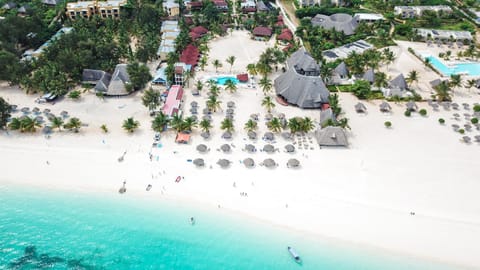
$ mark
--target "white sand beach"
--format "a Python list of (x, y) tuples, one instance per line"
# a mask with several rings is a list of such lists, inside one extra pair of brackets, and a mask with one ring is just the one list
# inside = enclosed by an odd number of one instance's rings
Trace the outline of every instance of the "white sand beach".
[[(305, 233), (310, 236), (338, 240), (348, 245), (354, 244), (366, 249), (373, 248), (404, 255), (442, 262), (457, 268), (480, 268), (480, 259), (477, 246), (480, 241), (480, 220), (479, 143), (474, 142), (467, 144), (461, 141), (462, 135), (453, 131), (452, 124), (464, 125), (463, 113), (473, 113), (460, 107), (460, 111), (440, 109), (436, 112), (426, 103), (418, 103), (419, 107), (427, 109), (428, 115), (423, 117), (414, 112), (410, 118), (404, 117), (405, 105), (390, 103), (393, 109), (392, 114), (383, 114), (378, 110), (379, 101), (366, 101), (368, 114), (359, 115), (353, 109), (358, 100), (350, 94), (340, 93), (341, 104), (352, 129), (349, 135), (350, 146), (346, 148), (319, 148), (312, 133), (305, 136), (304, 146), (293, 154), (284, 152), (284, 146), (290, 142), (278, 136), (273, 145), (280, 150), (272, 154), (259, 151), (250, 154), (242, 150), (246, 143), (251, 143), (242, 127), (252, 113), (260, 113), (259, 136), (267, 131), (264, 119), (266, 113), (259, 103), (263, 95), (260, 89), (240, 87), (235, 94), (221, 92), (222, 110), (213, 114), (212, 138), (208, 141), (201, 138), (200, 131), (195, 130), (189, 144), (181, 145), (174, 143), (175, 134), (171, 131), (162, 134), (161, 147), (152, 148), (154, 133), (150, 127), (151, 119), (146, 108), (141, 103), (141, 92), (122, 98), (109, 98), (102, 100), (91, 93), (84, 93), (80, 101), (73, 101), (66, 98), (54, 104), (38, 104), (34, 102), (38, 95), (27, 95), (17, 88), (2, 84), (0, 93), (9, 103), (32, 108), (49, 109), (56, 115), (65, 110), (87, 124), (77, 133), (55, 131), (49, 139), (41, 133), (25, 134), (9, 131), (0, 133), (0, 163), (4, 169), (0, 178), (0, 185), (25, 185), (55, 190), (79, 192), (117, 193), (125, 179), (127, 191), (123, 196), (157, 198), (159, 204), (166, 200), (205, 205), (218, 210), (219, 215), (232, 212)], [(228, 101), (235, 101), (235, 130), (232, 141), (222, 140), (220, 126)], [(320, 112), (276, 105), (273, 114), (283, 113), (289, 118), (295, 116), (308, 116), (318, 122)], [(458, 104), (480, 102), (480, 95), (462, 90), (455, 93), (455, 100)], [(188, 88), (183, 103), (185, 114), (189, 115), (190, 101), (198, 101), (200, 113), (205, 106), (206, 94), (194, 98)], [(121, 128), (122, 120), (133, 116), (142, 126), (132, 134), (128, 134)], [(245, 65), (257, 59), (237, 56), (239, 60), (233, 67), (233, 73), (243, 72)], [(269, 170), (259, 164), (266, 158), (273, 158), (279, 165)], [(286, 163), (289, 158), (297, 158), (301, 163), (301, 168), (288, 170)], [(249, 156), (255, 160), (257, 167), (248, 169), (240, 162)], [(196, 168), (190, 160), (203, 157), (206, 164), (204, 168)], [(230, 168), (223, 169), (215, 163), (222, 158), (232, 161)], [(195, 147), (203, 142), (211, 149), (208, 153), (200, 154)], [(232, 146), (231, 154), (217, 151), (224, 142)], [(260, 150), (266, 143), (260, 138), (252, 143)], [(107, 124), (110, 133), (104, 134), (99, 127), (103, 124)], [(480, 135), (480, 131), (474, 129), (464, 134), (470, 136)], [(392, 121), (392, 128), (384, 128), (384, 121)], [(438, 124), (438, 118), (445, 118), (445, 125)], [(226, 73), (230, 68), (225, 63), (222, 72)], [(459, 120), (454, 120), (453, 113), (459, 113)], [(210, 67), (202, 76), (213, 73)], [(144, 190), (150, 183), (153, 188), (149, 191)], [(177, 184), (174, 180), (179, 176), (183, 177)], [(125, 152), (124, 161), (117, 160)]]

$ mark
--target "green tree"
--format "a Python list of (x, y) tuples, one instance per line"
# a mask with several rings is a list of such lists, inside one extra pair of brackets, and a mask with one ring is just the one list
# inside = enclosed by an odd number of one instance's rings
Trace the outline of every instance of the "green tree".
[(220, 107), (221, 101), (219, 101), (215, 95), (211, 95), (208, 99), (206, 103), (207, 107), (210, 111), (216, 112)]
[(474, 79), (469, 79), (471, 80), (467, 80), (465, 87), (470, 90), (471, 88), (476, 86), (476, 80)]
[(406, 79), (409, 84), (413, 84), (411, 83), (416, 82), (418, 83), (419, 77), (419, 75), (417, 71), (415, 70), (411, 70), (413, 71), (410, 71), (407, 77), (407, 79)]
[(275, 133), (281, 132), (282, 128), (282, 125), (280, 119), (276, 118), (278, 117), (273, 117), (268, 123), (267, 121), (267, 126), (269, 130)]
[(330, 107), (335, 117), (339, 116), (341, 114), (342, 110), (339, 103), (339, 98), (337, 94), (336, 93), (329, 95), (329, 101)]
[(385, 73), (381, 72), (377, 72), (375, 75), (374, 82), (374, 86), (379, 88), (384, 87), (386, 87), (388, 84), (387, 75)]
[(272, 110), (275, 106), (275, 104), (270, 96), (265, 96), (262, 101), (261, 105), (266, 108), (266, 109), (268, 113), (271, 113)]
[(160, 113), (156, 115), (154, 119), (152, 121), (152, 129), (157, 132), (163, 132), (168, 124), (169, 123), (169, 119), (167, 115), (166, 115), (162, 112), (160, 112)]
[(289, 119), (287, 125), (290, 130), (291, 133), (294, 134), (300, 131), (301, 131), (301, 124), (303, 121), (304, 120), (298, 117), (294, 117)]
[(58, 128), (59, 132), (60, 131), (64, 124), (64, 120), (60, 117), (53, 117), (51, 120), (51, 126), (54, 130), (54, 128)]
[(8, 119), (11, 117), (11, 113), (12, 109), (11, 105), (6, 102), (1, 96), (0, 99), (0, 129), (4, 129), (6, 127)]
[(195, 86), (199, 92), (202, 90), (204, 85), (203, 85), (202, 81), (198, 80), (197, 81), (195, 85)]
[(341, 118), (343, 119), (339, 119), (336, 124), (338, 126), (345, 129), (350, 129), (348, 118)]
[(263, 77), (259, 82), (259, 84), (261, 87), (264, 94), (265, 95), (266, 95), (272, 90), (273, 86), (271, 80), (266, 77)]
[(232, 72), (232, 68), (235, 62), (236, 58), (235, 56), (229, 56), (226, 60), (227, 63), (230, 64), (230, 73)]
[(218, 68), (222, 67), (223, 66), (221, 62), (219, 61), (221, 60), (215, 59), (212, 61), (212, 65), (214, 66), (215, 70), (215, 72), (218, 72)]
[(251, 119), (250, 119), (245, 123), (244, 128), (247, 132), (254, 131), (258, 128), (258, 123), (255, 121)]
[(197, 127), (197, 121), (191, 116), (185, 118), (182, 124), (182, 132), (192, 132), (193, 128), (196, 127)]
[(248, 64), (246, 68), (247, 72), (251, 75), (253, 76), (257, 75), (256, 65), (254, 64)]
[(392, 124), (390, 121), (386, 121), (385, 123), (384, 121), (384, 126), (388, 128), (389, 128), (393, 125)]
[(300, 125), (300, 131), (307, 133), (311, 131), (315, 128), (315, 125), (311, 119), (312, 118), (306, 117), (304, 117), (301, 122)]
[(178, 132), (181, 132), (183, 128), (184, 122), (183, 117), (181, 115), (175, 114), (172, 118), (170, 122), (171, 127)]
[(370, 84), (368, 81), (362, 80), (357, 80), (352, 86), (352, 91), (357, 98), (362, 99), (367, 99), (370, 95), (371, 91)]
[(76, 100), (80, 99), (81, 95), (81, 92), (77, 90), (73, 90), (75, 91), (71, 91), (68, 95), (68, 97), (74, 100)]
[(204, 120), (200, 121), (199, 125), (202, 131), (208, 133), (212, 127), (211, 122), (211, 121), (207, 119), (202, 119)]
[(78, 118), (74, 117), (72, 118), (70, 118), (68, 122), (65, 125), (64, 123), (64, 128), (68, 130), (73, 131), (76, 133), (78, 133), (82, 125), (82, 123)]
[(41, 128), (42, 126), (37, 120), (37, 119), (29, 117), (22, 117), (20, 120), (20, 131), (23, 132), (36, 132), (37, 128)]
[(20, 119), (15, 117), (14, 118), (13, 117), (8, 125), (8, 129), (9, 128), (12, 130), (20, 130), (22, 128), (22, 124)]
[(100, 128), (104, 133), (108, 133), (109, 129), (108, 131), (108, 128), (106, 124), (102, 124), (100, 127)]
[(388, 48), (385, 48), (382, 53), (383, 55), (384, 60), (386, 65), (387, 65), (387, 70), (389, 69), (389, 65), (394, 62), (394, 61), (396, 57), (394, 53)]
[(449, 83), (451, 88), (453, 93), (453, 88), (456, 88), (461, 86), (462, 84), (462, 78), (460, 74), (452, 74), (450, 77), (450, 83)]
[(149, 109), (150, 112), (152, 112), (160, 105), (160, 101), (161, 93), (158, 91), (154, 90), (150, 88), (150, 89), (144, 91), (144, 93), (142, 97), (142, 104)]
[(137, 129), (140, 125), (139, 121), (136, 120), (132, 117), (125, 119), (122, 126), (127, 132), (132, 133)]
[(225, 89), (229, 91), (231, 93), (235, 93), (237, 89), (237, 87), (235, 83), (231, 80), (227, 80), (225, 84)]
[(134, 90), (136, 90), (143, 89), (146, 85), (152, 78), (149, 68), (145, 65), (141, 64), (141, 65), (137, 62), (133, 62), (135, 63), (128, 64), (127, 69), (128, 74)]
[(205, 68), (208, 63), (208, 58), (204, 55), (200, 58), (199, 63), (199, 65), (202, 71), (204, 71)]
[(234, 131), (234, 127), (233, 122), (230, 118), (226, 118), (221, 122), (221, 126), (220, 128), (225, 131), (232, 132)]

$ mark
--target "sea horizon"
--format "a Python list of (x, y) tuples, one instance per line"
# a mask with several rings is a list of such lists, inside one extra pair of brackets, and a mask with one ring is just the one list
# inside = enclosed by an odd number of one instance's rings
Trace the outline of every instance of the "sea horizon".
[[(0, 269), (37, 269), (44, 266), (53, 269), (67, 269), (73, 267), (77, 269), (352, 269), (453, 269), (459, 269), (441, 263), (400, 255), (340, 241), (319, 237), (277, 226), (224, 209), (209, 209), (201, 205), (191, 205), (173, 200), (155, 200), (127, 195), (77, 192), (52, 190), (0, 184), (0, 204), (5, 206), (0, 215), (0, 227), (5, 233), (0, 239)], [(293, 246), (303, 259), (301, 264), (296, 263), (287, 251), (287, 246)], [(194, 216), (195, 224), (190, 223), (189, 218)]]

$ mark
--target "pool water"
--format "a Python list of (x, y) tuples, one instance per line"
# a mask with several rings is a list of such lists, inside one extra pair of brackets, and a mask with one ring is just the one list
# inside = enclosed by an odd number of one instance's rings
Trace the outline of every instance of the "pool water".
[(480, 75), (480, 63), (462, 63), (456, 64), (452, 66), (448, 66), (435, 57), (431, 56), (428, 56), (424, 59), (428, 59), (433, 67), (440, 72), (445, 75), (448, 76), (456, 74), (467, 74), (471, 76), (476, 76)]
[(238, 84), (239, 82), (239, 80), (237, 78), (233, 77), (220, 77), (216, 78), (216, 80), (217, 84), (224, 85), (230, 80), (231, 81), (235, 84)]

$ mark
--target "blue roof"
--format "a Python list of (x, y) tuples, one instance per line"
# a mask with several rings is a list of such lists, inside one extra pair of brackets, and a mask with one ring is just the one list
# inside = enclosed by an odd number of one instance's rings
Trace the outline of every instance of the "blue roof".
[(163, 67), (157, 70), (153, 80), (152, 81), (152, 82), (159, 83), (166, 82), (167, 79), (165, 73), (165, 67)]

